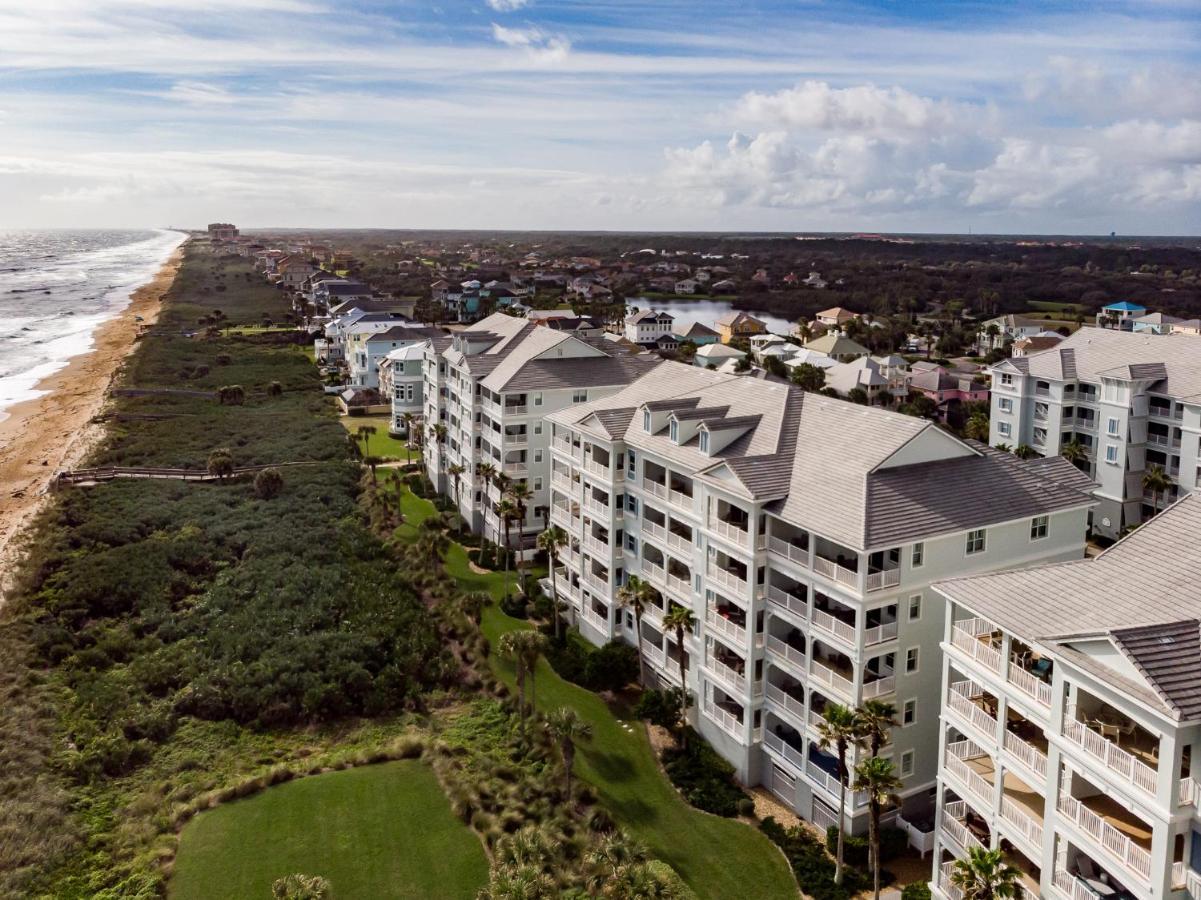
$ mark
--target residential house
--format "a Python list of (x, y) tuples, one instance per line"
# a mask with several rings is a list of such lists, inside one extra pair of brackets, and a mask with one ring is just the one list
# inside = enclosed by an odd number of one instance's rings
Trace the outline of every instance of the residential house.
[[(1201, 896), (1201, 790), (1201, 596), (1195, 576), (1201, 564), (1201, 499), (1190, 495), (1094, 558), (942, 581), (932, 589), (945, 602), (934, 861), (934, 883), (939, 900), (957, 900), (963, 895), (949, 880), (955, 863), (975, 848), (997, 848), (1018, 871), (1020, 899), (1092, 900), (1107, 897), (1153, 900)], [(1030, 548), (1053, 537), (1051, 520), (1037, 515), (1028, 521)]]
[(1011, 350), (1011, 356), (1016, 357), (1026, 356), (1049, 349), (1059, 344), (1063, 339), (1063, 334), (1043, 332), (1033, 336), (1020, 338), (1013, 343)]
[(834, 307), (818, 312), (815, 316), (815, 321), (827, 329), (831, 328), (841, 330), (844, 325), (851, 321), (859, 318), (859, 314), (841, 307)]
[(957, 422), (964, 403), (988, 403), (990, 395), (988, 383), (972, 373), (954, 372), (942, 366), (920, 366), (916, 363), (908, 381), (909, 392), (927, 397), (937, 405), (939, 419), (945, 423), (950, 419)]
[(734, 311), (721, 316), (715, 322), (721, 342), (726, 345), (735, 338), (748, 339), (755, 335), (765, 333), (768, 329), (763, 321), (744, 312)]
[[(790, 384), (721, 374), (669, 362), (617, 392), (552, 414), (550, 520), (569, 535), (554, 582), (584, 638), (597, 645), (620, 639), (639, 648), (652, 684), (679, 685), (681, 650), (688, 657), (686, 689), (696, 698), (688, 718), (745, 784), (761, 784), (795, 812), (823, 828), (843, 819), (856, 834), (867, 830), (867, 797), (850, 789), (842, 811), (837, 758), (821, 745), (818, 728), (830, 703), (854, 707), (872, 698), (895, 703), (899, 722), (884, 748), (902, 778), (901, 815), (912, 821), (931, 816), (939, 761), (929, 751), (939, 734), (940, 642), (944, 634), (944, 604), (934, 602), (929, 585), (938, 578), (1083, 557), (1089, 480), (1065, 460), (1029, 460), (961, 441), (928, 421), (803, 392)], [(619, 603), (619, 590), (635, 575), (654, 590), (639, 618)], [(692, 611), (695, 623), (680, 649), (662, 617), (676, 605)], [(868, 751), (855, 747), (848, 760), (852, 769)], [(1029, 540), (1036, 523), (1045, 538)]]
[(693, 364), (698, 367), (707, 368), (711, 366), (715, 368), (727, 362), (738, 362), (748, 355), (742, 351), (722, 343), (711, 343), (698, 348), (693, 359)]
[(720, 338), (716, 331), (698, 322), (682, 322), (675, 326), (675, 334), (679, 341), (688, 341), (699, 347), (717, 342)]
[[(1084, 452), (1080, 463), (1100, 485), (1093, 527), (1100, 534), (1113, 538), (1150, 517), (1154, 509), (1170, 503), (1179, 493), (1197, 490), (1201, 440), (1201, 336), (1182, 334), (1159, 335), (1089, 327), (1081, 329), (1050, 350), (1001, 362), (992, 367), (992, 405), (990, 444), (1026, 445), (1047, 458), (1057, 456), (1070, 444)], [(1143, 477), (1157, 466), (1174, 482), (1165, 492), (1143, 488)]]
[(869, 402), (876, 403), (880, 394), (888, 393), (889, 381), (883, 374), (879, 365), (872, 357), (864, 356), (847, 363), (839, 362), (826, 371), (825, 387), (834, 390), (840, 397), (848, 398), (852, 391), (859, 390), (865, 394)]
[(804, 344), (804, 349), (827, 356), (838, 362), (851, 362), (858, 358), (870, 355), (870, 351), (859, 343), (834, 331), (832, 331), (822, 336), (811, 340)]
[(975, 350), (981, 356), (992, 350), (1000, 350), (1008, 343), (1040, 334), (1046, 327), (1046, 321), (1013, 314), (1006, 314), (981, 322), (976, 333)]
[(444, 348), (449, 345), (451, 340), (447, 334), (439, 337), (413, 343), (389, 351), (379, 364), (379, 391), (382, 397), (387, 398), (391, 405), (390, 430), (395, 434), (409, 436), (405, 416), (409, 415), (419, 428), (424, 408), (424, 363), (431, 346)]
[(732, 279), (723, 279), (710, 284), (710, 293), (714, 295), (727, 294), (733, 294), (739, 289), (736, 281)]
[(659, 338), (673, 334), (674, 317), (665, 312), (659, 312), (652, 309), (636, 310), (625, 318), (624, 327), (624, 334), (627, 340), (640, 345), (649, 345), (656, 344)]
[(1108, 328), (1114, 328), (1127, 331), (1132, 330), (1134, 321), (1146, 315), (1148, 311), (1144, 306), (1130, 301), (1121, 301), (1103, 307), (1097, 315), (1096, 322), (1097, 327)]
[(674, 293), (678, 295), (692, 295), (696, 293), (700, 284), (696, 279), (688, 278), (674, 282)]
[(360, 389), (379, 389), (379, 365), (391, 351), (421, 343), (444, 334), (440, 329), (417, 326), (413, 323), (394, 324), (383, 330), (373, 330), (374, 323), (361, 321), (347, 331), (345, 349), (348, 373), (348, 386)]
[(1166, 334), (1172, 332), (1172, 326), (1179, 324), (1185, 320), (1160, 313), (1149, 313), (1132, 320), (1130, 329), (1136, 333)]

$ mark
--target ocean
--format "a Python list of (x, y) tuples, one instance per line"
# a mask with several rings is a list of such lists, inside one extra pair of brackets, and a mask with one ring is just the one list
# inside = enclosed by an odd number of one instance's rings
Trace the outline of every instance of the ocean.
[(0, 420), (5, 419), (7, 407), (45, 393), (34, 389), (38, 382), (64, 367), (70, 358), (90, 350), (96, 327), (125, 308), (133, 291), (152, 277), (186, 236), (181, 232), (164, 230), (0, 231)]

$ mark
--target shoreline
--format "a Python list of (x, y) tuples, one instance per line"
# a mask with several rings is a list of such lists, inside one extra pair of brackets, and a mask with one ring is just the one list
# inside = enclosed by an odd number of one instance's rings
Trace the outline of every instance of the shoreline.
[(182, 260), (186, 241), (173, 251), (149, 281), (133, 290), (124, 309), (95, 329), (90, 349), (71, 358), (63, 368), (41, 380), (35, 387), (46, 394), (6, 408), (7, 417), (0, 421), (0, 596), (2, 600), (20, 543), (17, 538), (45, 501), (50, 480), (59, 469), (77, 464), (93, 448), (103, 432), (103, 426), (93, 421), (104, 405), (112, 383), (127, 356), (136, 345), (140, 326), (155, 324), (161, 309), (162, 301), (173, 282)]

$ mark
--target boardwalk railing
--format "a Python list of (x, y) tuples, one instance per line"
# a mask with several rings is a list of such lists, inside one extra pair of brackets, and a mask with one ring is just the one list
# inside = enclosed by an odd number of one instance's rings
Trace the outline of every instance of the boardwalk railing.
[[(59, 472), (54, 479), (55, 484), (70, 484), (88, 482), (108, 481), (121, 478), (178, 480), (191, 481), (213, 481), (220, 480), (217, 476), (204, 469), (159, 468), (153, 467), (97, 467), (63, 471)], [(256, 473), (265, 469), (307, 464), (305, 463), (277, 463), (238, 467), (232, 469), (226, 478), (234, 478), (244, 475)]]

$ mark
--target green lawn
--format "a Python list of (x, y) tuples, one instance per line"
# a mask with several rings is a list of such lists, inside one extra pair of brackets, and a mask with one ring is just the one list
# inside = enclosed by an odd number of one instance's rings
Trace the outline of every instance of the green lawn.
[(376, 428), (376, 433), (368, 437), (366, 455), (402, 460), (408, 459), (404, 440), (392, 437), (389, 433), (391, 419), (387, 416), (344, 416), (339, 419), (350, 433), (357, 433), (360, 426), (372, 426)]
[(488, 879), (488, 862), (478, 838), (453, 815), (440, 786), (427, 764), (408, 759), (303, 778), (267, 789), (254, 797), (227, 804), (197, 816), (184, 828), (168, 895), (171, 900), (268, 900), (274, 879), (295, 872), (321, 875), (330, 881), (333, 900), (382, 900), (386, 898), (473, 898)]
[(1030, 301), (1029, 305), (1032, 311), (1043, 312), (1068, 312), (1072, 313), (1081, 312), (1085, 309), (1081, 304), (1053, 301)]

